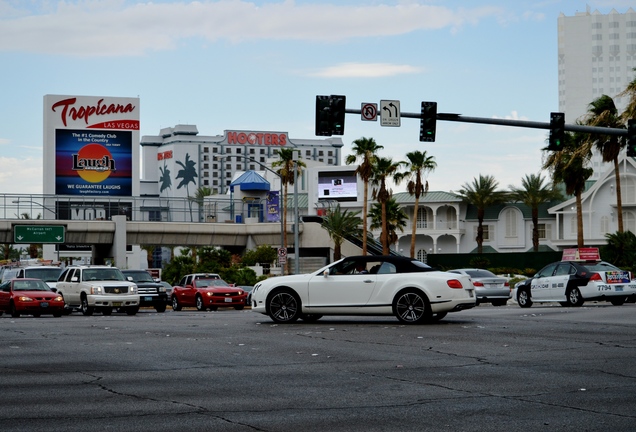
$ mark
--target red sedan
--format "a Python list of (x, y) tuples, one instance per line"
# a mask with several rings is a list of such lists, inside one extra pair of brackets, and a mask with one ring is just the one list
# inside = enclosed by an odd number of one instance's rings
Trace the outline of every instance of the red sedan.
[(65, 304), (63, 297), (52, 290), (46, 283), (39, 279), (21, 279), (12, 279), (0, 284), (0, 316), (6, 311), (16, 318), (23, 314), (31, 315), (38, 318), (42, 314), (51, 314), (55, 317), (62, 317)]
[(172, 306), (174, 311), (179, 311), (184, 307), (195, 307), (200, 311), (204, 311), (208, 309), (214, 311), (221, 307), (233, 307), (237, 310), (242, 310), (246, 304), (247, 292), (241, 288), (231, 286), (221, 279), (193, 279), (192, 285), (180, 286), (174, 286), (172, 294)]

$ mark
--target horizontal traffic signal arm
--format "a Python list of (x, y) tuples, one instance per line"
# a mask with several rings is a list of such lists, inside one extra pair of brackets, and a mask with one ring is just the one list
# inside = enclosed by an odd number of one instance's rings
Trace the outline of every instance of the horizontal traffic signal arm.
[[(542, 122), (518, 120), (489, 118), (471, 117), (450, 113), (437, 113), (437, 120), (470, 123), (486, 124), (495, 125), (532, 128), (550, 130), (550, 122)], [(595, 134), (621, 136), (628, 136), (627, 129), (610, 128), (572, 124), (565, 124), (565, 131), (588, 133)], [(421, 113), (413, 113), (401, 112), (400, 117), (408, 118), (421, 119), (422, 117)], [(356, 114), (361, 115), (361, 110), (357, 109), (345, 109), (346, 114)]]

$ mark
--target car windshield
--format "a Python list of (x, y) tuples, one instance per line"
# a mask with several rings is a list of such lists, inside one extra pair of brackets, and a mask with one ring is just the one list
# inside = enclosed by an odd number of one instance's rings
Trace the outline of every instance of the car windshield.
[(136, 282), (154, 282), (151, 275), (147, 272), (145, 271), (141, 271), (139, 272), (126, 272), (125, 275), (128, 276), (132, 277), (133, 281)]
[(120, 270), (115, 268), (105, 268), (103, 269), (86, 269), (83, 271), (82, 278), (83, 281), (124, 281), (126, 280)]
[(588, 270), (596, 272), (610, 271), (614, 271), (621, 270), (615, 266), (606, 262), (599, 262), (595, 263), (587, 263), (583, 264)]
[(220, 279), (198, 279), (194, 281), (196, 287), (200, 288), (211, 287), (229, 287), (229, 284), (228, 284), (224, 281)]
[(62, 271), (60, 268), (35, 268), (31, 269), (25, 269), (25, 278), (33, 278), (40, 279), (46, 282), (57, 282), (58, 279)]
[(479, 269), (475, 270), (466, 270), (466, 272), (470, 277), (475, 278), (477, 278), (496, 277), (496, 275), (491, 272), (487, 270), (484, 270)]
[(49, 287), (43, 281), (39, 280), (15, 280), (13, 286), (13, 291), (51, 291)]

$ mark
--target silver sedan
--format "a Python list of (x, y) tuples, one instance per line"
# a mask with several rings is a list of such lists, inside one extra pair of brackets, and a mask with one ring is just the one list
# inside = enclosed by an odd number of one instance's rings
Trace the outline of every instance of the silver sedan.
[(482, 303), (492, 303), (493, 306), (504, 306), (511, 297), (511, 290), (507, 279), (496, 275), (488, 270), (471, 268), (449, 270), (449, 273), (455, 273), (469, 276), (474, 285), (477, 299), (477, 304)]

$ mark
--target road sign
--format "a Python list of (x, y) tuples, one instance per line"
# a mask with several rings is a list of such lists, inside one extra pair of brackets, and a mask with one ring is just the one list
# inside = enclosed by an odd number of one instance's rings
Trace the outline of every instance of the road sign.
[(380, 106), (381, 126), (396, 127), (400, 127), (400, 102), (397, 100), (380, 100)]
[(361, 121), (377, 121), (377, 113), (378, 105), (375, 103), (361, 103)]
[(65, 226), (27, 225), (14, 225), (14, 243), (52, 243), (52, 244), (65, 242)]
[(285, 264), (287, 260), (287, 252), (286, 248), (282, 247), (281, 247), (279, 248), (278, 249), (278, 260), (279, 264)]

